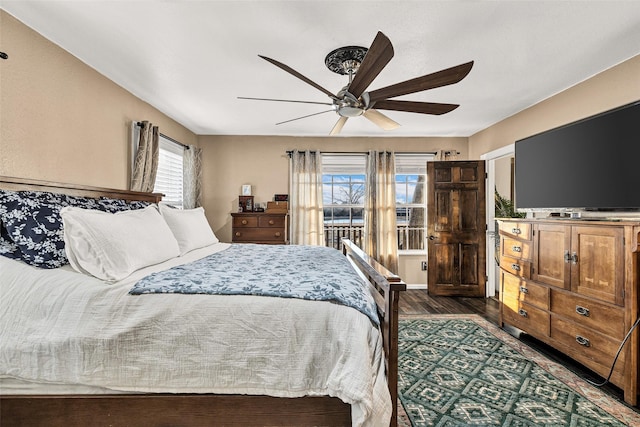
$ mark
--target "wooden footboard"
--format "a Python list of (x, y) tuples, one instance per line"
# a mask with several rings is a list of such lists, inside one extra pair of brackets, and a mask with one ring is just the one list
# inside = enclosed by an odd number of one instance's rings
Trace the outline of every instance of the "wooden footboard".
[[(279, 425), (311, 426), (316, 425), (351, 426), (351, 406), (333, 397), (275, 398), (264, 396), (193, 394), (178, 395), (156, 394), (125, 394), (119, 395), (0, 395), (0, 426), (159, 426), (203, 426), (224, 425), (228, 426)], [(350, 261), (369, 281), (378, 307), (384, 341), (385, 361), (389, 388), (392, 399), (393, 414), (390, 425), (396, 427), (397, 421), (398, 306), (400, 294), (406, 287), (402, 280), (368, 256), (352, 242), (344, 240), (343, 251)], [(0, 189), (43, 191), (89, 197), (106, 197), (155, 202), (160, 200), (163, 195), (58, 183), (0, 176)]]
[(390, 426), (396, 427), (397, 423), (398, 373), (398, 325), (400, 292), (406, 291), (406, 285), (399, 276), (392, 273), (348, 239), (343, 239), (343, 252), (368, 280), (378, 308), (384, 342), (385, 358), (388, 384), (393, 404), (393, 412)]

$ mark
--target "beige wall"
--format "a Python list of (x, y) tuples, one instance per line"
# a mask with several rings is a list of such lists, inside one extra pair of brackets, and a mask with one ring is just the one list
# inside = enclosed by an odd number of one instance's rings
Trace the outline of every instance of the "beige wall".
[(148, 120), (159, 126), (162, 133), (187, 144), (197, 144), (196, 135), (94, 70), (67, 52), (32, 30), (5, 12), (0, 10), (0, 33), (1, 49), (9, 55), (9, 60), (0, 60), (0, 175), (30, 178), (124, 189), (128, 188), (129, 176), (129, 125), (132, 120)]
[(628, 60), (543, 101), (492, 126), (473, 135), (469, 139), (469, 159), (479, 159), (480, 155), (512, 143), (520, 139), (617, 107), (640, 99), (640, 55)]
[[(397, 152), (424, 152), (448, 149), (460, 151), (459, 159), (467, 159), (467, 138), (381, 138), (305, 137), (205, 136), (199, 136), (199, 144), (203, 151), (203, 205), (210, 223), (216, 234), (222, 241), (231, 241), (231, 220), (230, 213), (237, 210), (239, 196), (242, 184), (251, 184), (256, 203), (264, 203), (273, 199), (273, 195), (279, 193), (288, 194), (288, 158), (286, 151), (296, 149), (312, 149), (330, 152), (381, 150), (393, 150)], [(420, 262), (425, 256), (404, 258), (400, 264), (400, 274), (407, 283), (426, 283), (426, 273), (420, 270)]]

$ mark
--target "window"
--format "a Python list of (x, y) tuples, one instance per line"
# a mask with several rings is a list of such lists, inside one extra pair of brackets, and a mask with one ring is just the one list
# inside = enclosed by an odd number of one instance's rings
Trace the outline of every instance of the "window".
[(395, 158), (396, 168), (396, 206), (398, 237), (398, 250), (403, 251), (425, 251), (426, 224), (426, 162), (434, 159), (434, 154), (407, 154), (397, 153)]
[[(340, 242), (343, 237), (350, 239), (361, 247), (364, 229), (364, 208), (366, 161), (366, 155), (323, 154), (323, 196), (325, 241), (327, 246), (340, 249)], [(426, 162), (435, 159), (434, 154), (408, 154), (396, 153), (396, 204), (398, 248), (402, 252), (425, 251), (426, 221)]]
[(158, 169), (154, 186), (154, 192), (164, 193), (163, 202), (179, 208), (183, 208), (183, 158), (184, 148), (161, 135), (159, 138), (159, 152)]
[(324, 227), (326, 245), (339, 250), (342, 237), (347, 237), (361, 247), (364, 227), (364, 207), (366, 155), (326, 155), (322, 156), (323, 168), (323, 193)]

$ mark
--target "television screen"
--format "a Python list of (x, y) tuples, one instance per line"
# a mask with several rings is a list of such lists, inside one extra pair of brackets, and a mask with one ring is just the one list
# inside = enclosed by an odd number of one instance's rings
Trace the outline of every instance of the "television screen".
[(515, 205), (520, 210), (627, 210), (640, 210), (640, 101), (517, 141), (515, 145)]

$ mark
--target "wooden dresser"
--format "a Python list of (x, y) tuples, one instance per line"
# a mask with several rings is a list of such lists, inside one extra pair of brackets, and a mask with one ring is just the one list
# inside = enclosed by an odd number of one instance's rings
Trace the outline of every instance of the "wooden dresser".
[(286, 213), (244, 212), (246, 213), (232, 213), (232, 242), (237, 243), (251, 243), (274, 244), (286, 244)]
[[(499, 221), (500, 249), (500, 324), (513, 326), (561, 351), (603, 377), (607, 377), (619, 346), (638, 317), (640, 230), (640, 221), (623, 221), (556, 219), (505, 219)], [(637, 328), (627, 342), (616, 363), (611, 382), (622, 389), (626, 403), (636, 406), (639, 380), (639, 333)]]

